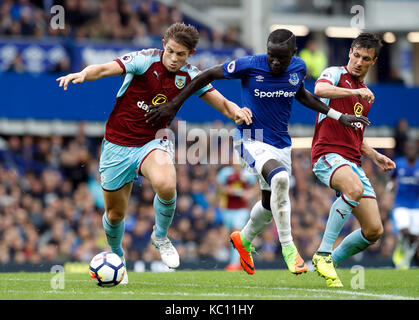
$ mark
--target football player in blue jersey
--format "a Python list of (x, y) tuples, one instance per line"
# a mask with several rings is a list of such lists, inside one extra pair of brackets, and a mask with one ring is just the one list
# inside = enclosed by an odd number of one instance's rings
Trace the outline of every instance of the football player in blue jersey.
[(409, 269), (413, 258), (416, 253), (419, 240), (419, 171), (418, 150), (415, 141), (409, 140), (405, 146), (405, 156), (395, 160), (397, 169), (393, 171), (393, 176), (396, 187), (396, 193), (394, 203), (394, 207), (391, 214), (395, 231), (398, 236), (398, 242), (393, 253), (393, 261), (397, 269)]
[(296, 37), (290, 30), (278, 29), (269, 34), (267, 45), (267, 53), (258, 55), (244, 57), (207, 69), (196, 77), (170, 102), (149, 110), (146, 121), (156, 125), (163, 120), (172, 120), (185, 100), (196, 90), (215, 80), (226, 79), (241, 79), (243, 105), (252, 111), (252, 123), (238, 125), (234, 137), (234, 147), (240, 156), (242, 165), (258, 176), (261, 186), (262, 200), (256, 203), (251, 210), (249, 221), (241, 231), (233, 232), (230, 237), (234, 247), (238, 250), (244, 270), (250, 274), (255, 272), (252, 256), (254, 249), (251, 245), (252, 240), (270, 224), (273, 218), (277, 228), (284, 258), (290, 273), (299, 274), (307, 271), (307, 266), (299, 254), (291, 236), (289, 186), (291, 171), (291, 139), (287, 129), (294, 98), (306, 107), (325, 114), (346, 126), (354, 128), (357, 122), (369, 125), (367, 117), (344, 114), (330, 108), (305, 89), (304, 80), (307, 70), (304, 61), (296, 56)]

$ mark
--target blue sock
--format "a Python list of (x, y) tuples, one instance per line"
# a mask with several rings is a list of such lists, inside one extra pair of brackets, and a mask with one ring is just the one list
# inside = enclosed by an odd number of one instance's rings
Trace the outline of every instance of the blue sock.
[(102, 220), (103, 225), (109, 246), (111, 247), (112, 252), (117, 254), (117, 255), (121, 257), (124, 255), (124, 251), (122, 247), (122, 241), (125, 229), (125, 220), (123, 219), (120, 223), (115, 225), (110, 223), (105, 212), (103, 215)]
[(170, 226), (174, 216), (176, 205), (176, 194), (171, 200), (167, 201), (162, 199), (156, 194), (154, 198), (153, 205), (155, 212), (156, 218), (155, 229), (155, 233), (156, 237), (166, 237), (169, 227)]
[(355, 201), (347, 199), (343, 194), (333, 204), (330, 211), (325, 230), (320, 247), (319, 246), (318, 252), (326, 252), (331, 253), (335, 242), (345, 223), (349, 217), (354, 207), (355, 207), (360, 203)]
[(335, 263), (339, 262), (360, 252), (364, 250), (374, 243), (366, 239), (362, 234), (361, 229), (357, 229), (343, 239), (339, 246), (332, 252), (332, 258)]

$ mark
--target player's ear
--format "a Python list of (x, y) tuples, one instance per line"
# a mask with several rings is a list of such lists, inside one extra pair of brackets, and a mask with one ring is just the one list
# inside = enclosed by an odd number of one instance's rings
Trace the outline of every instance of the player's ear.
[(165, 48), (165, 44), (166, 46), (165, 42), (165, 41), (166, 40), (162, 39), (163, 48)]
[(352, 53), (353, 52), (352, 48), (350, 48), (348, 56), (349, 56), (349, 58)]

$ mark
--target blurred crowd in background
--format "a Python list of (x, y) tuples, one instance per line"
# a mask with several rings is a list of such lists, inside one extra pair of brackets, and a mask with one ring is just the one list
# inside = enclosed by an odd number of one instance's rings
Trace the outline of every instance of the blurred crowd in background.
[[(102, 223), (104, 205), (98, 172), (101, 138), (87, 138), (81, 123), (77, 137), (65, 137), (5, 136), (1, 138), (0, 149), (0, 264), (13, 263), (29, 263), (79, 261), (88, 262), (96, 253), (108, 249)], [(202, 261), (208, 259), (227, 264), (230, 250), (229, 231), (222, 224), (219, 187), (215, 176), (224, 165), (201, 164), (193, 165), (177, 165), (177, 188), (178, 196), (176, 213), (169, 231), (169, 237), (177, 248), (182, 262)], [(330, 207), (335, 198), (334, 192), (317, 181), (311, 170), (310, 149), (297, 149), (293, 151), (293, 172), (291, 188), (292, 212), (292, 231), (295, 242), (305, 260), (310, 259), (318, 247), (324, 230)], [(153, 207), (154, 193), (148, 180), (140, 178), (135, 181), (125, 223), (126, 231), (123, 242), (128, 261), (152, 262), (160, 259), (158, 251), (149, 243), (155, 217)], [(393, 205), (394, 193), (388, 186), (391, 176), (384, 173), (369, 160), (364, 158), (363, 167), (375, 189), (385, 231), (382, 238), (362, 254), (374, 258), (390, 259), (396, 242), (396, 236), (390, 214)], [(272, 261), (282, 258), (276, 228), (274, 222), (253, 241), (258, 253), (254, 255), (255, 261)], [(406, 131), (395, 130), (397, 149), (381, 150), (390, 157), (403, 155), (399, 147), (407, 138)], [(346, 224), (337, 243), (358, 226), (357, 220), (351, 217)], [(259, 187), (255, 186), (251, 197), (247, 199), (249, 208), (260, 199)]]
[[(78, 39), (132, 41), (135, 45), (147, 47), (154, 44), (154, 41), (160, 41), (167, 28), (173, 23), (188, 20), (176, 5), (170, 6), (157, 1), (149, 0), (136, 1), (132, 0), (0, 0), (0, 35), (11, 36), (24, 36), (42, 40), (50, 38), (67, 37)], [(239, 44), (237, 40), (237, 29), (233, 27), (229, 28), (224, 34), (214, 29), (202, 27), (200, 31), (199, 47), (223, 48), (230, 45), (235, 46)], [(50, 24), (52, 14), (50, 10), (55, 5), (61, 5), (65, 10), (65, 28), (53, 29)]]

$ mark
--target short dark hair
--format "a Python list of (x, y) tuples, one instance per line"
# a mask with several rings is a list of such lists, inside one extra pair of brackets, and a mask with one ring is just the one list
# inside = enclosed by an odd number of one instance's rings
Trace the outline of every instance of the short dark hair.
[(275, 44), (285, 43), (289, 43), (295, 47), (296, 45), (296, 38), (294, 34), (289, 30), (285, 29), (276, 29), (269, 34), (267, 42), (271, 42)]
[(374, 58), (378, 56), (381, 49), (383, 45), (381, 39), (376, 35), (371, 33), (366, 32), (362, 33), (358, 36), (358, 37), (354, 39), (351, 45), (351, 49), (358, 48), (364, 48), (369, 49), (373, 48), (375, 51), (375, 56)]
[(193, 51), (198, 43), (199, 39), (199, 33), (195, 27), (189, 24), (187, 25), (183, 23), (178, 22), (171, 25), (166, 31), (164, 35), (164, 39), (166, 43), (171, 39), (178, 43), (183, 45), (188, 48), (189, 51)]

